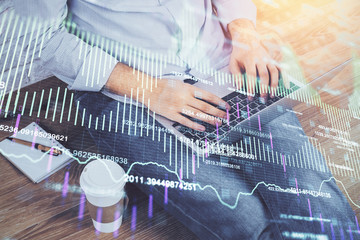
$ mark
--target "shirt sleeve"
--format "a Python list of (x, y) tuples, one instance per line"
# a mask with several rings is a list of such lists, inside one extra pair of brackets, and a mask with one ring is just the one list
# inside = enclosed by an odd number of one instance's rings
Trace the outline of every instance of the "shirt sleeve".
[(251, 20), (254, 24), (255, 27), (256, 25), (256, 16), (257, 12), (255, 4), (250, 0), (212, 0), (213, 5), (216, 9), (218, 17), (220, 21), (224, 28), (225, 29), (227, 30), (227, 25), (231, 22), (236, 19), (243, 19), (243, 18)]
[(25, 0), (14, 0), (15, 16), (20, 16), (20, 21), (12, 21), (15, 22), (31, 23), (27, 33), (25, 29), (22, 34), (29, 38), (29, 45), (39, 49), (33, 52), (39, 53), (40, 62), (42, 66), (51, 72), (61, 80), (68, 84), (69, 89), (73, 90), (90, 91), (100, 91), (104, 86), (117, 62), (117, 60), (98, 47), (87, 43), (75, 35), (68, 32), (64, 23), (68, 10), (66, 0)]

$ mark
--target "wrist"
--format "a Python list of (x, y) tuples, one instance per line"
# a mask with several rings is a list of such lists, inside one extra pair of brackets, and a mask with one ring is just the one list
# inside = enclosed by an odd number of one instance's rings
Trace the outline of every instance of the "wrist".
[(121, 64), (119, 63), (117, 63), (113, 69), (107, 81), (104, 86), (104, 89), (108, 90), (108, 91), (120, 94), (121, 88), (118, 86), (121, 85)]
[(146, 100), (142, 101), (145, 92), (145, 97), (149, 91), (142, 86), (142, 81), (137, 78), (138, 74), (138, 69), (134, 73), (134, 69), (122, 63), (118, 63), (114, 68), (107, 81), (104, 87), (107, 90), (113, 93), (124, 96), (137, 100), (145, 105)]
[(252, 21), (248, 19), (237, 19), (235, 20), (234, 20), (228, 24), (228, 30), (232, 39), (246, 38), (250, 38), (249, 37), (258, 39), (259, 38), (254, 25)]

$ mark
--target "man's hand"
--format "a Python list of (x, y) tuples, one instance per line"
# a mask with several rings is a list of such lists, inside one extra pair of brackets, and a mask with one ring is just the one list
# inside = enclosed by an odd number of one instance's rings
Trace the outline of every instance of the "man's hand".
[(221, 123), (220, 118), (226, 118), (226, 112), (219, 109), (201, 100), (204, 100), (215, 105), (220, 106), (224, 109), (230, 109), (230, 107), (227, 103), (217, 96), (196, 87), (177, 80), (157, 79), (157, 87), (153, 86), (152, 91), (143, 87), (142, 81), (136, 80), (137, 72), (133, 73), (133, 69), (123, 64), (119, 63), (116, 66), (110, 76), (108, 81), (105, 86), (108, 90), (117, 94), (131, 96), (131, 89), (133, 89), (133, 96), (135, 96), (139, 88), (138, 100), (140, 101), (152, 111), (167, 118), (190, 128), (200, 131), (205, 131), (205, 127), (188, 119), (184, 115), (192, 117), (208, 123), (214, 125), (218, 124), (220, 127)]
[[(205, 131), (205, 127), (186, 118), (182, 114), (195, 118), (213, 125), (221, 125), (221, 119), (226, 119), (226, 112), (223, 111), (201, 100), (204, 100), (218, 106), (223, 106), (223, 109), (230, 109), (230, 106), (220, 98), (208, 92), (194, 86), (175, 80), (170, 80), (160, 79), (157, 86), (153, 91), (148, 93), (148, 97), (150, 100), (150, 104), (149, 108), (157, 114), (159, 114), (190, 128), (200, 131)], [(144, 105), (147, 105), (146, 101)]]
[[(247, 91), (249, 95), (249, 99), (252, 99), (251, 95), (255, 94), (255, 88), (257, 73), (257, 71), (260, 78), (260, 90), (261, 96), (266, 100), (269, 83), (271, 88), (270, 93), (272, 99), (274, 96), (274, 91), (278, 84), (279, 76), (279, 69), (275, 66), (275, 61), (269, 54), (267, 50), (262, 44), (253, 24), (250, 20), (244, 19), (238, 19), (228, 24), (228, 27), (232, 40), (233, 49), (231, 55), (229, 66), (230, 72), (236, 76), (240, 76), (241, 72), (246, 72), (247, 82)], [(238, 86), (241, 87), (241, 82), (238, 80)]]

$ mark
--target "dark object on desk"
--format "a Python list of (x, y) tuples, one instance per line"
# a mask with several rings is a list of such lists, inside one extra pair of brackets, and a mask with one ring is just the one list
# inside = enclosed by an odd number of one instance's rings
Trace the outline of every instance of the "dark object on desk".
[[(32, 147), (33, 147), (38, 150), (41, 150), (43, 152), (48, 152), (48, 154), (51, 154), (51, 147), (45, 146), (38, 143), (34, 143), (34, 144), (31, 142), (15, 138), (11, 137), (7, 137), (7, 139), (13, 142), (27, 146)], [(63, 153), (61, 151), (57, 149), (53, 149), (52, 154), (52, 155), (57, 156)]]

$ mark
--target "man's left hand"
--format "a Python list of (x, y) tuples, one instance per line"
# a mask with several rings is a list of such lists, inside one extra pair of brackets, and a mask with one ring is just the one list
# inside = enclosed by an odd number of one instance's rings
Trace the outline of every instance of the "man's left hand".
[[(248, 98), (251, 100), (252, 96), (255, 92), (255, 87), (257, 76), (257, 72), (260, 79), (261, 97), (266, 99), (269, 92), (271, 98), (274, 98), (274, 92), (278, 84), (279, 76), (279, 69), (275, 61), (280, 59), (280, 54), (276, 56), (271, 56), (260, 40), (259, 34), (257, 33), (253, 24), (250, 20), (244, 19), (237, 19), (228, 24), (228, 27), (232, 40), (233, 49), (231, 54), (229, 66), (230, 72), (236, 76), (240, 76), (241, 73), (246, 73)], [(241, 81), (238, 81), (238, 86), (241, 87)], [(271, 88), (270, 93), (268, 89), (269, 84)], [(240, 77), (235, 79), (241, 79)]]

